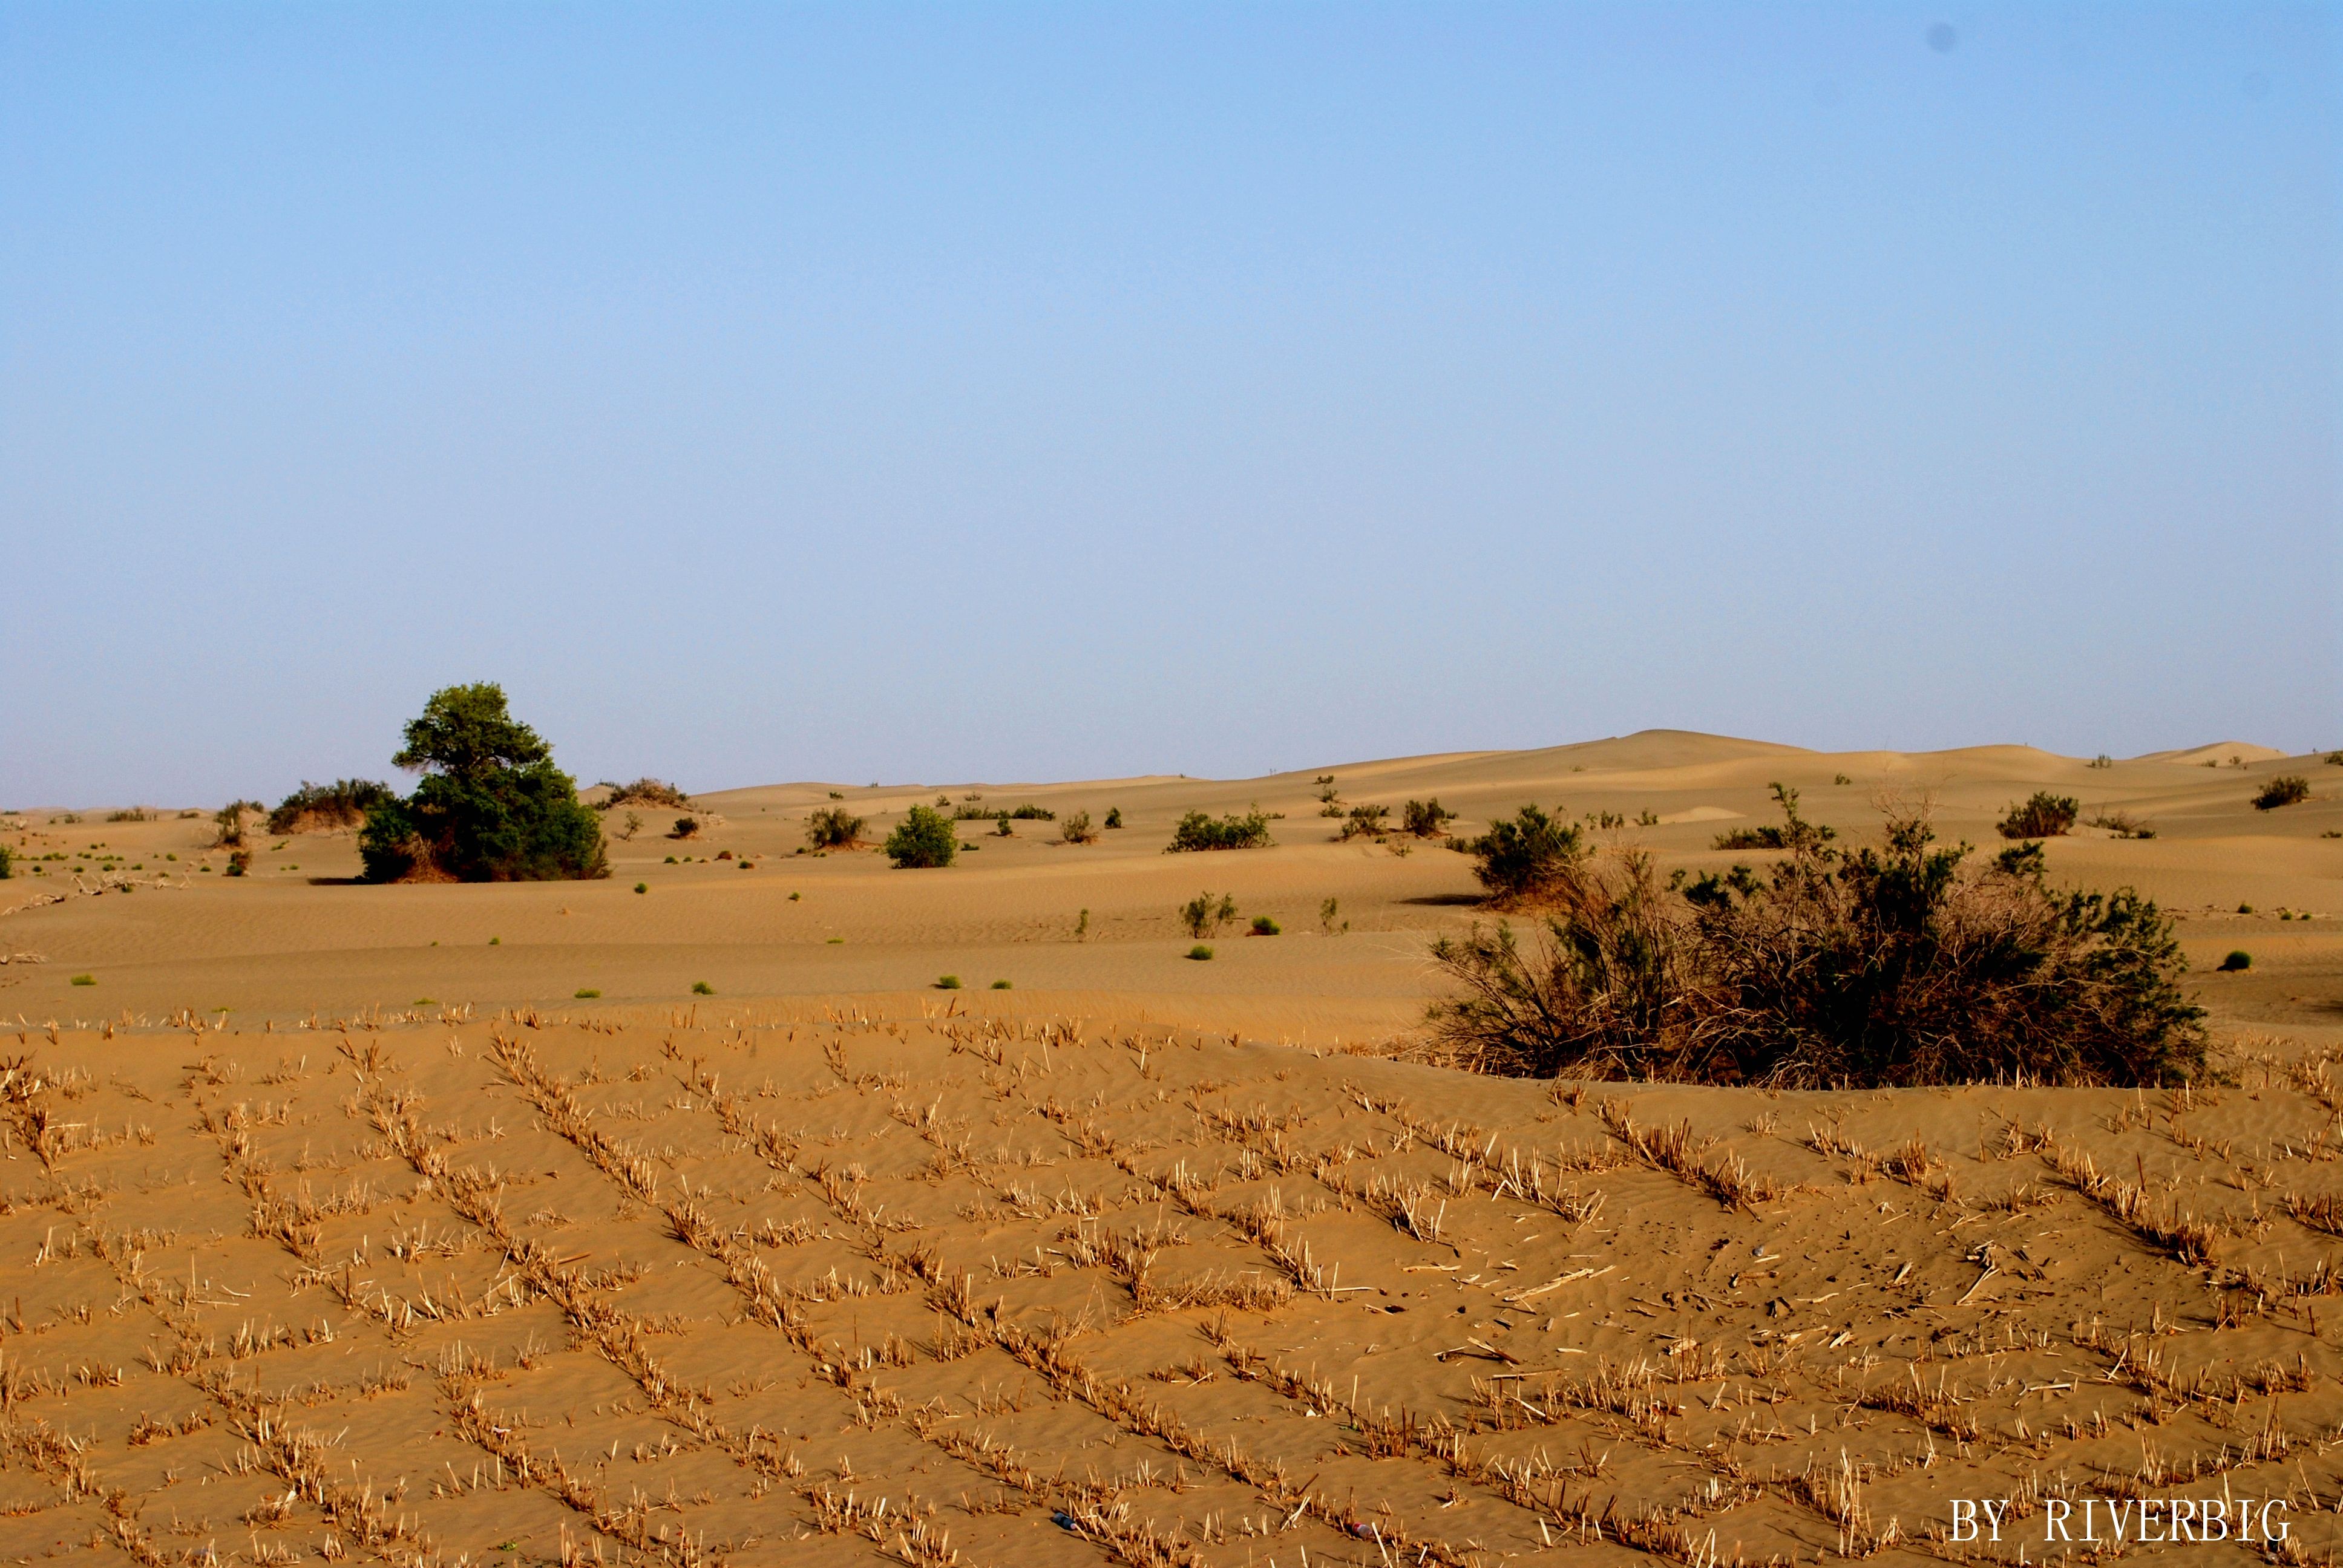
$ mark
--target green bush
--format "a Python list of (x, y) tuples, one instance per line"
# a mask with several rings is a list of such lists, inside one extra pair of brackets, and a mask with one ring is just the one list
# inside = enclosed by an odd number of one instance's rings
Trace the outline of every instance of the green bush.
[(1222, 925), (1235, 918), (1238, 910), (1232, 895), (1223, 894), (1217, 899), (1208, 891), (1201, 893), (1180, 909), (1180, 917), (1192, 937), (1216, 935)]
[(2217, 968), (2221, 972), (2236, 972), (2248, 970), (2252, 964), (2251, 955), (2240, 949), (2227, 953)]
[(805, 835), (810, 846), (819, 849), (850, 849), (859, 843), (865, 819), (842, 807), (830, 807), (815, 809), (809, 815)]
[(11, 850), (5, 845), (0, 845), (0, 879), (8, 879), (13, 876)]
[(1101, 826), (1108, 829), (1121, 829), (1124, 825), (1119, 807), (1115, 807), (1109, 809)]
[(1268, 847), (1271, 843), (1268, 828), (1269, 818), (1256, 807), (1242, 817), (1232, 814), (1214, 819), (1201, 810), (1192, 810), (1182, 817), (1165, 853), (1238, 849)]
[(884, 842), (884, 851), (899, 869), (935, 869), (950, 865), (958, 841), (951, 819), (923, 805), (913, 805)]
[(1713, 842), (1717, 849), (1795, 849), (1816, 846), (1835, 837), (1834, 828), (1806, 823), (1797, 812), (1798, 790), (1777, 781), (1769, 786), (1771, 795), (1785, 815), (1785, 822), (1727, 830), (1717, 835)]
[(1056, 820), (1056, 815), (1054, 811), (1031, 803), (1023, 803), (1008, 812), (1009, 816), (1021, 820)]
[(1403, 802), (1401, 813), (1401, 830), (1413, 837), (1423, 839), (1435, 839), (1450, 837), (1450, 825), (1457, 819), (1459, 814), (1443, 806), (1436, 798), (1420, 801), (1412, 799)]
[(1282, 928), (1272, 917), (1265, 914), (1253, 917), (1251, 923), (1252, 935), (1272, 937), (1282, 934)]
[(408, 723), (394, 765), (424, 774), (411, 797), (383, 801), (368, 812), (359, 845), (366, 879), (372, 881), (429, 880), (485, 881), (591, 879), (608, 874), (599, 822), (577, 799), (573, 780), (552, 763), (550, 746), (531, 729), (511, 718), (500, 686), (480, 683), (445, 689), (432, 695), (422, 715)]
[(636, 805), (689, 810), (696, 809), (694, 801), (676, 786), (657, 779), (643, 776), (627, 784), (608, 784), (609, 792), (596, 809), (606, 811), (620, 806)]
[(75, 987), (89, 987), (97, 984), (94, 974), (83, 973), (70, 977), (69, 985)]
[(639, 881), (633, 888), (633, 891), (637, 894), (645, 894), (649, 891), (647, 883)]
[(1085, 810), (1079, 810), (1070, 814), (1060, 827), (1060, 837), (1062, 842), (1073, 845), (1081, 845), (1096, 841), (1099, 833), (1092, 827), (1090, 814)]
[(588, 1000), (598, 999), (602, 993), (598, 989), (586, 988), (581, 988), (573, 992), (574, 1000)]
[(2037, 791), (2021, 805), (2013, 805), (1996, 829), (2003, 839), (2043, 839), (2066, 835), (2074, 825), (2078, 814), (2078, 803), (2072, 798), (2058, 796), (2046, 790)]
[(962, 989), (962, 983), (960, 977), (955, 974), (943, 974), (934, 983), (935, 989), (950, 990)]
[(1208, 945), (1200, 942), (1191, 948), (1185, 956), (1192, 960), (1202, 961), (1212, 960), (1214, 955), (1212, 948)]
[(248, 849), (237, 848), (230, 851), (225, 871), (226, 876), (241, 878), (248, 874), (252, 861), (252, 853)]
[(1582, 858), (1584, 849), (1578, 827), (1548, 815), (1534, 804), (1527, 804), (1511, 819), (1497, 819), (1471, 848), (1478, 861), (1474, 873), (1494, 900), (1503, 904), (1533, 901), (1555, 886)]
[(694, 981), (690, 989), (693, 995), (711, 995), (715, 994), (714, 989), (710, 983), (703, 980)]
[(267, 815), (267, 831), (281, 835), (362, 826), (368, 812), (397, 799), (387, 784), (362, 779), (346, 779), (321, 785), (305, 781)]
[(1007, 990), (1014, 989), (1012, 983), (1009, 979), (997, 979), (991, 983), (990, 988), (995, 990)]
[(1433, 1030), (1464, 1064), (1519, 1075), (1652, 1079), (1821, 1089), (1988, 1081), (2067, 1085), (2142, 1085), (2188, 1081), (2203, 1074), (2207, 1041), (2201, 1011), (2182, 996), (2176, 979), (2186, 967), (2167, 918), (2128, 889), (2107, 894), (2054, 890), (2040, 874), (2039, 845), (2017, 847), (1978, 875), (1961, 871), (1971, 847), (1938, 848), (1924, 818), (1890, 818), (1883, 849), (1838, 852), (1810, 829), (1785, 829), (1796, 848), (1763, 879), (1745, 866), (1661, 888), (1646, 853), (1574, 862), (1556, 884), (1536, 947), (1525, 950), (1507, 926), (1438, 943), (1433, 956), (1464, 990), (1433, 1010)]
[(1385, 820), (1390, 811), (1386, 806), (1371, 804), (1356, 804), (1349, 809), (1346, 819), (1338, 835), (1338, 839), (1344, 841), (1360, 837), (1381, 839), (1386, 830)]
[(2310, 794), (2308, 783), (2304, 777), (2294, 775), (2275, 776), (2253, 799), (2252, 803), (2257, 810), (2268, 811), (2299, 803), (2308, 799)]

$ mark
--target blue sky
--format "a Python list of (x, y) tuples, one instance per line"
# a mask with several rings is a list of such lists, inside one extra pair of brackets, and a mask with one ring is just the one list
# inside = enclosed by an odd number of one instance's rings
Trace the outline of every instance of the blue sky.
[(585, 779), (656, 772), (699, 789), (786, 779), (1001, 780), (1151, 771), (1237, 775), (1418, 750), (1533, 746), (1668, 725), (1835, 748), (2025, 741), (2085, 755), (2236, 739), (2343, 746), (2343, 63), (2335, 6), (257, 6), (0, 4), (1, 804), (212, 800), (354, 771), (384, 776), (399, 725), (437, 685), (495, 678)]

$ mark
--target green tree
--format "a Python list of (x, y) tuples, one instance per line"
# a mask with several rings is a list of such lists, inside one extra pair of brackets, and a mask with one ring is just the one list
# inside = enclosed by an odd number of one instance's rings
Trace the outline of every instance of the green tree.
[(511, 718), (500, 686), (480, 683), (441, 689), (430, 698), (422, 715), (407, 723), (395, 765), (424, 775), (411, 797), (387, 799), (369, 811), (359, 845), (368, 880), (448, 879), (465, 881), (588, 879), (608, 874), (599, 821), (577, 798), (573, 779), (552, 764), (552, 747), (528, 726)]
[(951, 819), (925, 805), (913, 805), (882, 846), (898, 869), (937, 868), (950, 866), (957, 847), (957, 831)]

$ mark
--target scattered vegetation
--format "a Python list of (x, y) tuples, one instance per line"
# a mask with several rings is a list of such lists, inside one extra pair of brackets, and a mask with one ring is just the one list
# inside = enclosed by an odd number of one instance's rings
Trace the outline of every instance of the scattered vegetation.
[(884, 851), (899, 869), (930, 869), (947, 867), (951, 863), (958, 840), (951, 819), (923, 805), (913, 805), (884, 842)]
[(2154, 827), (2125, 811), (2118, 809), (2103, 809), (2088, 819), (2088, 825), (2110, 831), (2119, 838), (2128, 839), (2153, 839), (2157, 835)]
[(2300, 775), (2281, 775), (2272, 778), (2252, 799), (2252, 804), (2257, 810), (2268, 811), (2300, 803), (2309, 799), (2310, 792), (2308, 780)]
[(1493, 821), (1487, 832), (1471, 846), (1478, 860), (1474, 874), (1501, 907), (1535, 902), (1558, 887), (1584, 855), (1580, 829), (1574, 825), (1548, 815), (1534, 804), (1526, 804), (1513, 819)]
[(1086, 810), (1078, 810), (1070, 814), (1060, 826), (1060, 837), (1062, 842), (1073, 845), (1090, 844), (1098, 840), (1099, 833), (1092, 826), (1090, 815)]
[(1334, 775), (1321, 775), (1312, 779), (1317, 790), (1315, 797), (1321, 803), (1320, 816), (1331, 819), (1343, 817), (1344, 811), (1341, 802)]
[(1883, 849), (1842, 852), (1795, 816), (1794, 794), (1783, 790), (1788, 857), (1763, 879), (1746, 867), (1662, 886), (1644, 851), (1567, 859), (1544, 891), (1550, 911), (1527, 946), (1505, 924), (1436, 943), (1433, 956), (1463, 990), (1432, 1010), (1433, 1030), (1462, 1063), (1513, 1075), (1647, 1079), (1805, 1087), (1892, 1086), (1978, 1081), (2133, 1085), (2187, 1081), (2202, 1074), (2207, 1041), (2201, 1011), (2184, 999), (2176, 980), (2185, 966), (2167, 918), (2128, 889), (2107, 894), (2054, 890), (2043, 879), (2038, 844), (2010, 849), (1979, 873), (1963, 872), (1971, 846), (1938, 847), (1924, 813), (1890, 814)]
[(2091, 769), (2110, 769), (2113, 766), (2113, 760), (2108, 754), (2101, 753), (2093, 758), (2087, 765)]
[(1713, 846), (1719, 849), (1797, 849), (1819, 845), (1835, 837), (1835, 830), (1830, 827), (1806, 823), (1797, 811), (1798, 790), (1778, 781), (1769, 785), (1771, 796), (1785, 814), (1785, 822), (1725, 830), (1715, 837)]
[(283, 835), (358, 828), (370, 811), (397, 798), (388, 784), (363, 779), (346, 779), (319, 785), (305, 780), (267, 815), (266, 825), (270, 834)]
[(1006, 816), (1020, 820), (1038, 820), (1053, 821), (1057, 818), (1053, 810), (1031, 803), (1023, 803), (1007, 811)]
[(1216, 819), (1199, 810), (1191, 810), (1181, 819), (1166, 852), (1177, 852), (1239, 849), (1268, 847), (1271, 843), (1268, 817), (1256, 807), (1243, 816), (1225, 815)]
[(1386, 831), (1385, 820), (1390, 809), (1383, 805), (1360, 804), (1350, 808), (1337, 839), (1346, 841), (1354, 838), (1366, 837), (1380, 839)]
[(429, 880), (480, 881), (598, 878), (608, 874), (599, 822), (577, 799), (573, 780), (552, 763), (550, 745), (509, 715), (504, 691), (492, 682), (447, 688), (432, 695), (420, 717), (408, 723), (395, 765), (424, 775), (411, 797), (384, 800), (368, 810), (359, 846), (366, 876), (371, 881)]
[(807, 819), (806, 837), (809, 845), (816, 849), (852, 849), (860, 843), (866, 819), (840, 806), (816, 809)]
[(266, 809), (258, 800), (240, 799), (229, 803), (213, 815), (215, 828), (212, 848), (236, 849), (244, 845), (248, 818), (266, 815)]
[(696, 804), (689, 796), (671, 783), (645, 776), (623, 784), (603, 781), (609, 792), (597, 808), (604, 811), (623, 806), (639, 806), (686, 810), (696, 809)]
[(2005, 839), (2037, 839), (2066, 835), (2077, 821), (2079, 807), (2073, 798), (2056, 795), (2046, 790), (2038, 790), (2024, 803), (2012, 806), (1996, 828)]
[(107, 814), (105, 820), (109, 823), (133, 823), (152, 821), (157, 819), (157, 814), (144, 808), (135, 808), (115, 810)]

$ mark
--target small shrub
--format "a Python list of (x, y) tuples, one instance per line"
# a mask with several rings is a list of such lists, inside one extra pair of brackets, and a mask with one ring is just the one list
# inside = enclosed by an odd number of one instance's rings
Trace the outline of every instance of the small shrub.
[(1032, 803), (1023, 803), (1011, 809), (1007, 815), (1021, 820), (1056, 820), (1055, 811)]
[(13, 876), (11, 850), (5, 845), (0, 845), (0, 879), (8, 879)]
[(1107, 829), (1121, 829), (1124, 825), (1119, 807), (1110, 808), (1102, 823), (1103, 828)]
[(1267, 816), (1256, 807), (1242, 817), (1231, 814), (1215, 819), (1200, 810), (1191, 810), (1181, 819), (1166, 853), (1238, 849), (1269, 847), (1272, 841), (1269, 835)]
[(1344, 841), (1360, 837), (1381, 839), (1386, 830), (1384, 819), (1389, 815), (1389, 808), (1380, 805), (1361, 804), (1351, 807), (1338, 838)]
[(144, 822), (156, 819), (156, 814), (143, 808), (132, 808), (109, 812), (105, 819), (108, 823)]
[(648, 893), (648, 883), (639, 881), (633, 888), (633, 892), (639, 895)]
[(2343, 750), (2336, 750), (2325, 754), (2322, 760), (2328, 765), (2343, 766)]
[(697, 818), (688, 816), (676, 819), (668, 837), (674, 839), (686, 840), (695, 838), (700, 830), (701, 824)]
[(1208, 892), (1202, 892), (1182, 907), (1179, 912), (1182, 920), (1192, 937), (1217, 935), (1221, 926), (1235, 918), (1238, 910), (1232, 895), (1224, 894), (1217, 899)]
[(1080, 845), (1095, 842), (1099, 836), (1086, 810), (1079, 810), (1070, 814), (1060, 826), (1060, 838), (1063, 843)]
[(97, 984), (94, 974), (83, 973), (70, 977), (69, 984), (75, 987), (89, 987)]
[(248, 874), (254, 856), (249, 849), (238, 848), (230, 851), (226, 868), (225, 874), (231, 877), (244, 877)]
[(914, 805), (885, 840), (884, 850), (898, 869), (936, 869), (950, 865), (958, 840), (950, 819), (925, 805)]
[(1798, 790), (1776, 781), (1769, 786), (1772, 797), (1785, 813), (1785, 823), (1727, 830), (1717, 835), (1713, 843), (1717, 849), (1795, 849), (1817, 846), (1835, 837), (1835, 830), (1830, 827), (1806, 823), (1797, 813)]
[(1282, 928), (1272, 917), (1265, 914), (1253, 917), (1251, 923), (1251, 931), (1253, 936), (1273, 937), (1282, 934)]
[[(1322, 933), (1330, 936), (1337, 933), (1337, 920), (1339, 910), (1339, 903), (1337, 898), (1330, 897), (1322, 902), (1319, 912)], [(1349, 922), (1343, 921), (1340, 929), (1347, 930)]]
[(675, 785), (649, 777), (643, 777), (628, 783), (608, 785), (609, 792), (597, 809), (606, 811), (618, 807), (634, 805), (687, 810), (695, 809), (695, 802)]
[(629, 811), (624, 816), (622, 829), (615, 835), (623, 840), (632, 840), (643, 826), (643, 819), (639, 813)]
[(992, 820), (996, 815), (995, 811), (980, 804), (981, 796), (973, 796), (953, 809), (952, 818), (955, 821)]
[(2248, 970), (2252, 962), (2250, 954), (2239, 949), (2227, 954), (2217, 968), (2221, 972), (2236, 972)]
[(2107, 754), (2103, 753), (2096, 756), (2087, 766), (2094, 769), (2110, 769), (2113, 766), (2113, 759)]
[(842, 807), (820, 808), (810, 813), (807, 820), (806, 836), (809, 845), (816, 849), (851, 849), (860, 843), (865, 819)]
[(962, 988), (962, 983), (959, 975), (948, 973), (940, 976), (934, 983), (935, 990), (955, 990)]
[(1340, 818), (1345, 814), (1339, 799), (1339, 794), (1334, 775), (1323, 775), (1315, 777), (1316, 798), (1321, 803), (1320, 816), (1326, 818)]
[(1548, 815), (1534, 804), (1527, 804), (1513, 819), (1495, 820), (1472, 848), (1479, 861), (1474, 875), (1501, 904), (1534, 900), (1558, 883), (1584, 853), (1578, 827)]
[(1011, 814), (1003, 811), (998, 814), (996, 829), (993, 836), (1003, 838), (1013, 837)]
[(1639, 811), (1635, 819), (1636, 825), (1643, 827), (1654, 827), (1660, 825), (1660, 816), (1655, 812), (1646, 809)]
[(267, 829), (271, 834), (285, 835), (363, 827), (368, 813), (397, 799), (395, 792), (386, 783), (360, 779), (343, 779), (324, 785), (305, 781), (267, 814)]
[(1074, 940), (1079, 942), (1086, 940), (1090, 924), (1090, 910), (1086, 907), (1081, 910), (1074, 931)]
[(828, 791), (828, 798), (833, 800), (842, 800), (845, 795), (840, 791), (833, 789)]
[(2118, 809), (2099, 811), (2088, 819), (2088, 824), (2114, 833), (2117, 837), (2127, 839), (2152, 839), (2157, 836), (2154, 829), (2144, 821)]
[(1842, 787), (1849, 785), (1853, 782), (1851, 777), (1844, 773), (1835, 773), (1833, 781), (1834, 785)]
[(1004, 978), (996, 980), (990, 984), (990, 989), (996, 990), (1009, 990), (1013, 989), (1012, 983), (1010, 980)]
[(2252, 804), (2257, 810), (2268, 811), (2299, 803), (2309, 798), (2309, 787), (2307, 779), (2297, 775), (2282, 775), (2272, 778), (2252, 799)]
[(1185, 956), (1192, 960), (1201, 961), (1211, 960), (1214, 956), (1212, 947), (1200, 942), (1191, 948)]
[(703, 980), (694, 981), (690, 989), (693, 995), (711, 995), (715, 994), (714, 989), (710, 983)]
[(598, 989), (588, 988), (582, 988), (576, 990), (573, 994), (574, 1000), (588, 1000), (598, 999), (602, 994)]
[(2010, 839), (2044, 839), (2066, 835), (2077, 820), (2079, 807), (2073, 798), (2064, 797), (2045, 790), (2037, 791), (2024, 803), (2012, 806), (1996, 829), (2002, 838)]

